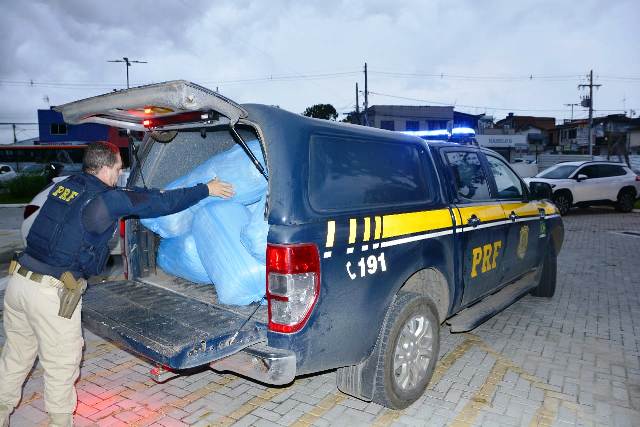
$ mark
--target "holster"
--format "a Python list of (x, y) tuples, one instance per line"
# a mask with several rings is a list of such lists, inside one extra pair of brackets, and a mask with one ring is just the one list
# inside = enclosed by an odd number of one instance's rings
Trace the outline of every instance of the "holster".
[(73, 275), (73, 274), (67, 271), (61, 275), (60, 280), (65, 286), (58, 291), (60, 302), (58, 316), (69, 319), (71, 318), (77, 306), (82, 295), (86, 289), (87, 283), (85, 279), (76, 280)]

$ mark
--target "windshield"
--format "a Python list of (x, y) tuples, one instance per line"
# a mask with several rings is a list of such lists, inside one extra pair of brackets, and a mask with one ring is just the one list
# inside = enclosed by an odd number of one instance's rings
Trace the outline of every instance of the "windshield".
[(578, 166), (572, 165), (564, 165), (560, 166), (556, 166), (548, 169), (535, 176), (540, 178), (555, 179), (566, 179), (576, 170)]

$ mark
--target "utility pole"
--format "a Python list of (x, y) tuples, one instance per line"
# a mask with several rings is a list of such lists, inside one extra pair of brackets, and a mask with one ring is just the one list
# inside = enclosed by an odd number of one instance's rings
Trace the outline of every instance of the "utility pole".
[(17, 142), (16, 129), (16, 124), (14, 123), (12, 124), (13, 134), (13, 143), (15, 144)]
[(589, 147), (589, 156), (593, 157), (593, 151), (592, 147), (593, 143), (592, 141), (593, 127), (593, 88), (602, 86), (600, 84), (594, 85), (593, 82), (593, 70), (590, 70), (589, 77), (589, 84), (581, 84), (578, 86), (579, 88), (588, 87), (589, 89), (589, 96), (587, 100), (583, 100), (582, 105), (584, 107), (589, 106), (589, 127), (588, 131)]
[(368, 81), (367, 68), (367, 64), (365, 61), (364, 68), (365, 85), (364, 98), (364, 108), (365, 126), (369, 126), (368, 113)]
[(574, 113), (574, 106), (577, 106), (581, 104), (575, 103), (570, 103), (568, 104), (563, 104), (566, 106), (570, 106), (571, 108), (571, 121), (573, 121), (574, 116), (573, 111)]
[(357, 81), (355, 87), (356, 105), (355, 103), (356, 118), (358, 123), (356, 124), (361, 124), (360, 122), (360, 118), (359, 99), (359, 95), (358, 84)]
[(106, 62), (112, 62), (125, 63), (126, 73), (126, 79), (127, 89), (129, 89), (129, 67), (134, 63), (147, 63), (146, 61), (130, 60), (126, 57), (124, 57), (120, 60), (109, 60)]

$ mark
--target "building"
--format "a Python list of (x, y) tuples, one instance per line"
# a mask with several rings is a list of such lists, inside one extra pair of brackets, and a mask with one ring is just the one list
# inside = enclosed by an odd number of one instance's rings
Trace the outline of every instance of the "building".
[(429, 130), (452, 129), (454, 122), (454, 112), (452, 106), (417, 106), (395, 105), (372, 105), (367, 110), (369, 126), (384, 129), (396, 131), (410, 131)]
[(494, 127), (502, 129), (507, 133), (514, 135), (521, 135), (525, 137), (528, 154), (540, 153), (548, 150), (550, 145), (552, 145), (551, 133), (556, 126), (556, 122), (555, 118), (551, 117), (523, 116), (516, 115), (509, 113), (507, 117), (496, 122)]
[(66, 145), (83, 144), (98, 141), (106, 141), (111, 142), (121, 148), (128, 148), (128, 139), (126, 132), (106, 125), (90, 123), (77, 125), (70, 125), (64, 122), (62, 114), (52, 109), (38, 109), (38, 116), (39, 136), (33, 144), (62, 144)]
[[(625, 154), (625, 152), (639, 150), (633, 137), (634, 129), (640, 128), (640, 118), (631, 118), (623, 114), (614, 114), (601, 117), (593, 118), (592, 136), (593, 140), (592, 153), (596, 155)], [(552, 131), (552, 142), (558, 146), (559, 151), (570, 153), (589, 154), (589, 121), (585, 119), (564, 122)]]

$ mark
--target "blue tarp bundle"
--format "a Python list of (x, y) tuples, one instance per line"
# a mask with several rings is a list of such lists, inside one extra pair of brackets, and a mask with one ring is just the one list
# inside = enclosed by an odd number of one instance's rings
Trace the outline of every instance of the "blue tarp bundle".
[[(215, 283), (219, 301), (224, 304), (245, 305), (262, 299), (265, 293), (265, 260), (268, 225), (264, 217), (266, 198), (267, 182), (257, 170), (241, 147), (236, 146), (231, 149), (213, 157), (186, 175), (170, 183), (165, 189), (185, 187), (208, 181), (216, 177), (233, 185), (236, 196), (227, 200), (208, 197), (185, 211), (159, 218), (140, 220), (144, 225), (164, 238), (158, 247), (157, 264), (168, 273), (198, 283)], [(259, 143), (256, 139), (247, 144), (258, 160), (265, 165)]]
[[(191, 186), (201, 183), (205, 183), (217, 176), (222, 181), (233, 183), (235, 194), (231, 200), (247, 206), (260, 200), (267, 190), (267, 182), (259, 172), (241, 147), (236, 145), (232, 148), (211, 158), (196, 168), (188, 174), (181, 177), (167, 185), (165, 189), (173, 189)], [(164, 238), (174, 237), (190, 232), (194, 215), (198, 210), (210, 202), (213, 198), (206, 198), (189, 209), (163, 217), (145, 219), (141, 220), (142, 224)], [(253, 140), (246, 143), (264, 168), (265, 163), (261, 148), (258, 140)]]

